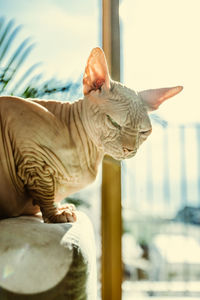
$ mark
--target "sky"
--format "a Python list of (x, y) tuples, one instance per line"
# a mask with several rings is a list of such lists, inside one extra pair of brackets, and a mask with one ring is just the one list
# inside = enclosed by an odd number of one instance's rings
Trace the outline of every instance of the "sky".
[[(122, 80), (127, 86), (137, 90), (183, 85), (184, 89), (180, 94), (163, 104), (157, 113), (169, 122), (174, 123), (188, 123), (200, 121), (199, 79), (200, 67), (200, 46), (199, 35), (200, 21), (199, 17), (200, 5), (200, 0), (121, 0), (120, 10), (121, 26)], [(69, 78), (76, 79), (83, 73), (88, 56), (92, 48), (100, 45), (100, 0), (76, 0), (72, 1), (60, 0), (36, 0), (32, 1), (20, 0), (0, 0), (0, 12), (8, 19), (14, 18), (17, 24), (22, 24), (21, 38), (30, 37), (36, 45), (27, 63), (42, 62), (41, 69), (48, 78), (53, 77), (64, 80)]]

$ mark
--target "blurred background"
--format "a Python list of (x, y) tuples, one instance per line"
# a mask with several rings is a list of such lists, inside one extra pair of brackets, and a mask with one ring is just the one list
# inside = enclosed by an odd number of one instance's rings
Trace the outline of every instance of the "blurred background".
[[(200, 105), (199, 101), (200, 47), (199, 37), (200, 21), (199, 15), (200, 7), (200, 0), (121, 0), (120, 5), (121, 47), (121, 81), (134, 90), (138, 90), (183, 85), (184, 89), (180, 94), (163, 104), (158, 112), (151, 114), (153, 132), (135, 157), (122, 163), (122, 187), (124, 232), (122, 237), (123, 245), (123, 261), (124, 269), (123, 300), (156, 298), (157, 299), (200, 299)], [(88, 56), (92, 48), (101, 45), (101, 0), (73, 0), (75, 1), (55, 0), (32, 1), (18, 0), (0, 1), (0, 93), (31, 97), (58, 99), (65, 101), (73, 101), (82, 96), (82, 76)], [(97, 261), (101, 256), (100, 217), (101, 211), (100, 199), (101, 178), (101, 169), (95, 183), (73, 197), (80, 206), (90, 217), (95, 227), (97, 246)]]

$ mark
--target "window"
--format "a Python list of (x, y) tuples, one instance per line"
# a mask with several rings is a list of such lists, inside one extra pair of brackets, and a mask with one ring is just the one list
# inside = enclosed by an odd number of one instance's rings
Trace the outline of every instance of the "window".
[(199, 297), (200, 293), (199, 287), (200, 277), (199, 269), (200, 255), (199, 231), (200, 195), (200, 146), (199, 141), (200, 127), (198, 89), (198, 76), (200, 64), (199, 53), (200, 44), (198, 40), (200, 24), (198, 13), (200, 6), (199, 1), (161, 1), (157, 0), (147, 1), (133, 1), (125, 0), (121, 2), (120, 13), (122, 26), (123, 80), (127, 85), (139, 90), (180, 85), (184, 86), (184, 91), (171, 100), (162, 105), (159, 110), (151, 115), (153, 126), (152, 134), (132, 160), (123, 162), (122, 173), (123, 205), (123, 216), (125, 231), (123, 235), (123, 255), (125, 270), (125, 281), (123, 285), (123, 299), (127, 300), (139, 297), (143, 299), (166, 296), (172, 299), (177, 296)]

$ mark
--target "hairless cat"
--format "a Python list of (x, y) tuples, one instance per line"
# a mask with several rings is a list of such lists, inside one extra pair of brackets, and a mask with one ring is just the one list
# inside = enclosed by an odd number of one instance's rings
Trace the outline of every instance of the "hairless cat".
[(84, 98), (73, 103), (35, 99), (26, 99), (10, 96), (0, 96), (0, 103), (0, 218), (11, 217), (27, 214), (34, 214), (41, 211), (44, 221), (48, 223), (71, 222), (76, 221), (76, 211), (74, 206), (69, 204), (59, 208), (56, 204), (69, 195), (82, 189), (94, 180), (97, 174), (98, 166), (106, 153), (118, 160), (129, 158), (135, 155), (141, 143), (148, 137), (152, 130), (148, 112), (157, 109), (162, 102), (182, 91), (182, 86), (141, 91), (137, 93), (118, 82), (111, 80), (109, 73), (105, 56), (101, 48), (94, 48), (89, 57), (83, 79), (83, 86)]

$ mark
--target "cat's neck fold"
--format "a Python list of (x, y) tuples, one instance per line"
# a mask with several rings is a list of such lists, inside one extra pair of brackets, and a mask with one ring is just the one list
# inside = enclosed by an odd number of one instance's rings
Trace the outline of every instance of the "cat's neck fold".
[[(63, 107), (62, 110), (65, 110), (65, 121), (70, 133), (72, 142), (75, 146), (78, 152), (79, 156), (82, 161), (85, 161), (88, 167), (92, 173), (97, 171), (98, 166), (102, 159), (104, 154), (101, 148), (97, 147), (94, 141), (91, 137), (90, 132), (91, 128), (89, 128), (88, 123), (88, 115), (86, 109), (84, 100), (80, 99), (79, 101), (74, 102), (69, 105), (69, 103), (63, 103)], [(62, 114), (63, 117), (63, 111)]]

